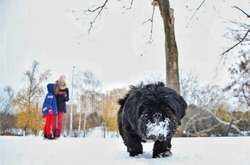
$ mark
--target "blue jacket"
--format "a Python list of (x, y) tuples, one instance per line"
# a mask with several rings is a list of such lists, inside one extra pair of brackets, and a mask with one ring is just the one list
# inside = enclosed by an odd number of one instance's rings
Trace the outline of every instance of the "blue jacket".
[(47, 87), (48, 92), (45, 98), (42, 109), (42, 112), (44, 116), (47, 116), (49, 112), (53, 112), (54, 115), (56, 115), (58, 111), (57, 112), (57, 107), (56, 98), (54, 94), (54, 85), (56, 84), (48, 84)]

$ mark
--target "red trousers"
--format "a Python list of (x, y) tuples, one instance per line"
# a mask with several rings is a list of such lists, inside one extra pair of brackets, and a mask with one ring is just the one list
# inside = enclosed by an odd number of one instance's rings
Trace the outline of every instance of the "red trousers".
[(59, 112), (57, 116), (57, 122), (56, 120), (57, 124), (56, 122), (56, 128), (58, 132), (56, 133), (59, 133), (55, 136), (60, 136), (61, 132), (62, 132), (63, 124), (64, 116), (64, 112)]
[(53, 132), (55, 125), (54, 126), (55, 117), (53, 113), (54, 112), (49, 112), (48, 115), (43, 119), (45, 119), (44, 132), (44, 136), (48, 137), (52, 137), (53, 136)]
[(59, 112), (56, 117), (56, 119), (54, 123), (55, 123), (54, 126), (55, 124), (54, 131), (53, 130), (54, 133), (55, 138), (56, 137), (60, 137), (62, 131), (63, 125), (64, 116), (64, 112)]
[(56, 116), (52, 113), (54, 112), (49, 112), (47, 116), (45, 117), (44, 134), (45, 137), (60, 137), (62, 131), (63, 125), (64, 116), (64, 112), (59, 112)]

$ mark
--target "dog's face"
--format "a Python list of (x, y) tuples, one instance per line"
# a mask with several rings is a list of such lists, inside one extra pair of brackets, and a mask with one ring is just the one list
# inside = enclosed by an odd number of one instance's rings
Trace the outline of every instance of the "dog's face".
[(156, 100), (157, 101), (151, 100), (147, 101), (149, 102), (145, 102), (139, 107), (138, 116), (139, 116), (138, 123), (138, 129), (141, 136), (144, 140), (149, 140), (158, 141), (156, 140), (162, 141), (167, 140), (168, 137), (172, 137), (172, 136), (175, 132), (178, 123), (175, 115), (173, 111), (172, 111), (167, 103)]

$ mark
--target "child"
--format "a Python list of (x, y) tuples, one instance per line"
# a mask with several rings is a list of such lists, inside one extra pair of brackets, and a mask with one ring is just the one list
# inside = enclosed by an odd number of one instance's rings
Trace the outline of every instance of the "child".
[(55, 125), (55, 121), (57, 113), (57, 109), (56, 98), (54, 94), (54, 90), (55, 84), (48, 84), (47, 87), (48, 92), (45, 98), (42, 109), (43, 116), (45, 120), (44, 131), (44, 137), (48, 139), (54, 139), (55, 137), (53, 133)]

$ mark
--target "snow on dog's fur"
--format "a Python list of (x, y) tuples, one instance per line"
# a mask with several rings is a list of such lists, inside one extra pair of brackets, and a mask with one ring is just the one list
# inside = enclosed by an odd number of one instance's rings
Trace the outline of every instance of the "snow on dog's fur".
[(147, 137), (153, 136), (157, 137), (162, 136), (166, 138), (169, 132), (169, 127), (168, 129), (169, 123), (170, 120), (167, 117), (165, 120), (158, 123), (154, 122), (153, 123), (149, 121), (146, 125), (147, 127)]
[(124, 143), (127, 147), (127, 151), (129, 152), (130, 156), (134, 156), (142, 153), (143, 150), (141, 142), (145, 142), (150, 140), (155, 142), (153, 150), (153, 157), (164, 157), (170, 155), (171, 143), (171, 139), (175, 132), (178, 125), (185, 114), (185, 110), (187, 106), (183, 98), (179, 95), (173, 90), (164, 86), (164, 83), (160, 82), (155, 84), (149, 84), (145, 85), (141, 84), (138, 86), (132, 86), (129, 92), (124, 98), (119, 100), (120, 108), (118, 114), (118, 119), (119, 131), (123, 139)]

